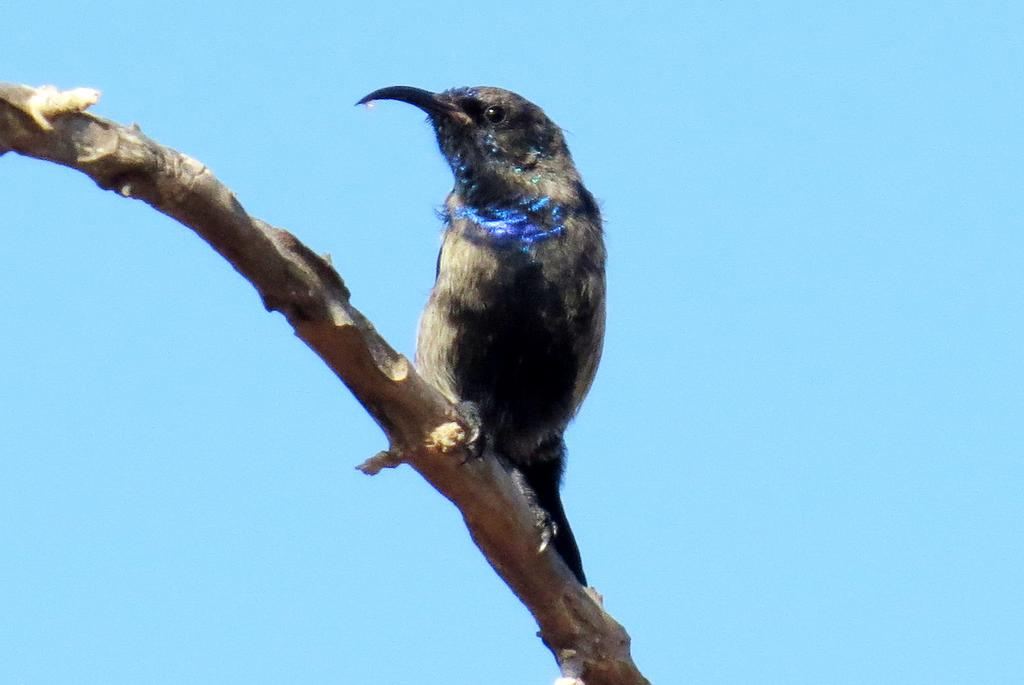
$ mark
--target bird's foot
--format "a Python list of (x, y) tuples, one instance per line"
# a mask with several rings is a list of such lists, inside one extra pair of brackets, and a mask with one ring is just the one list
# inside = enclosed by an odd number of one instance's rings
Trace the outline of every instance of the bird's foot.
[(448, 454), (461, 449), (465, 456), (463, 463), (479, 458), (482, 454), (484, 441), (481, 437), (481, 422), (478, 408), (473, 402), (460, 402), (450, 415), (452, 420), (442, 424), (433, 429), (426, 439), (426, 447), (442, 454)]
[(538, 501), (536, 492), (530, 485), (521, 469), (513, 467), (509, 471), (511, 477), (517, 488), (526, 500), (534, 519), (534, 524), (540, 537), (540, 543), (537, 550), (538, 555), (542, 553), (553, 543), (558, 534), (558, 525), (550, 514)]
[(482, 421), (479, 408), (476, 403), (469, 401), (461, 401), (456, 406), (458, 414), (457, 418), (465, 428), (464, 444), (467, 461), (480, 458), (483, 454), (484, 442), (482, 438)]
[(536, 553), (540, 554), (544, 552), (557, 535), (558, 531), (557, 525), (546, 512), (538, 507), (533, 507), (536, 519), (535, 524), (537, 527), (541, 538), (541, 542)]

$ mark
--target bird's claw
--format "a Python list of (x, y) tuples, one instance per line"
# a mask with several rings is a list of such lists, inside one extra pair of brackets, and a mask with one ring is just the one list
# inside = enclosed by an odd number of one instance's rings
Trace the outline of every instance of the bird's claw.
[(466, 456), (462, 463), (478, 458), (482, 455), (484, 441), (481, 438), (481, 422), (478, 409), (473, 402), (462, 402), (456, 405), (455, 411), (449, 414), (452, 420), (435, 427), (426, 438), (425, 443), (428, 448), (442, 454), (448, 454), (461, 449)]
[(467, 461), (482, 457), (484, 442), (481, 438), (482, 434), (482, 421), (479, 408), (473, 401), (461, 401), (456, 406), (458, 418), (464, 426), (466, 431), (464, 441)]
[(538, 516), (537, 526), (538, 526), (541, 539), (541, 543), (538, 548), (538, 555), (544, 552), (557, 535), (557, 526), (545, 512), (542, 512), (542, 516)]

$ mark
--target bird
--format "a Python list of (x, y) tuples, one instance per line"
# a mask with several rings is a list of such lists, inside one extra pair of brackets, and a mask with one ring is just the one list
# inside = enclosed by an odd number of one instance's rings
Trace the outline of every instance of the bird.
[(541, 532), (541, 550), (550, 542), (580, 584), (587, 585), (578, 546), (562, 505), (560, 490), (566, 459), (564, 434), (592, 385), (602, 352), (605, 327), (606, 256), (600, 207), (580, 179), (561, 129), (539, 107), (518, 94), (494, 86), (462, 87), (435, 92), (409, 86), (392, 86), (372, 91), (356, 104), (385, 100), (403, 101), (425, 112), (455, 181), (439, 213), (444, 224), (435, 282), (419, 322), (415, 361), (418, 372), (473, 422), (477, 448), (498, 458), (528, 502)]

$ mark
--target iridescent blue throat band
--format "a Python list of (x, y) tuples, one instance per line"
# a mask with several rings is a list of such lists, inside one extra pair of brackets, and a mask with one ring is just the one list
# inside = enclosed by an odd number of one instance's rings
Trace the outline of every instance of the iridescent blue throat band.
[(522, 244), (524, 249), (539, 242), (558, 236), (564, 231), (565, 211), (561, 205), (552, 204), (550, 197), (544, 196), (523, 199), (511, 206), (490, 206), (482, 208), (464, 205), (455, 209), (452, 216), (470, 221), (494, 238), (501, 240), (516, 241)]

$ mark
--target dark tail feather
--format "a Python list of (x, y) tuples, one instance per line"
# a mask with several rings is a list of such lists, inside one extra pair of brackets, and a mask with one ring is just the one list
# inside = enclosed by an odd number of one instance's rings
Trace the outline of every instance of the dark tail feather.
[(563, 467), (563, 458), (513, 467), (520, 472), (532, 493), (524, 493), (535, 504), (545, 511), (554, 527), (553, 546), (581, 584), (586, 587), (587, 583), (582, 564), (580, 552), (563, 508), (559, 491)]

